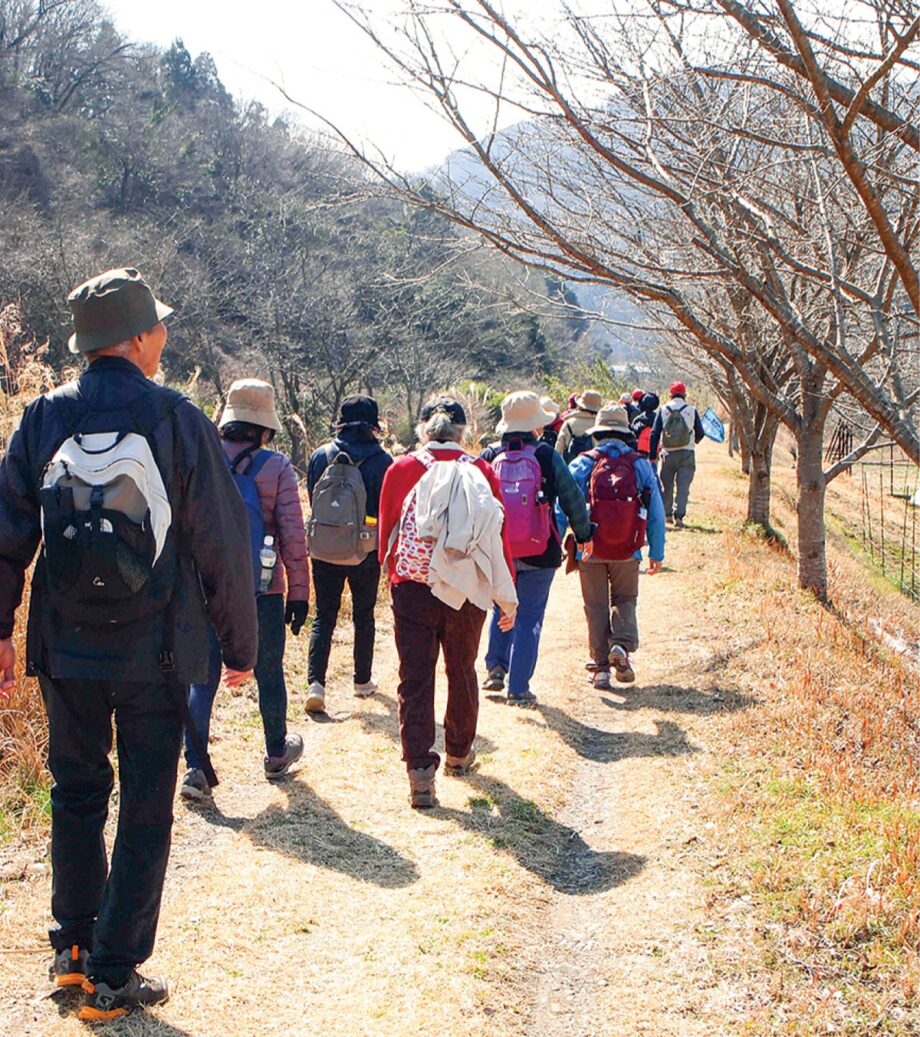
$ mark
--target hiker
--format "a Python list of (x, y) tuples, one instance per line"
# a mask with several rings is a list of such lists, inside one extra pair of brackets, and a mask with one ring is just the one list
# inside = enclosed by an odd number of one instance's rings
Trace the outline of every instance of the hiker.
[[(273, 386), (258, 379), (241, 379), (232, 384), (218, 425), (226, 461), (247, 506), (249, 538), (245, 557), (251, 561), (257, 586), (258, 655), (254, 670), (265, 745), (263, 772), (268, 781), (282, 778), (303, 755), (303, 738), (287, 731), (287, 694), (283, 664), (287, 624), (297, 637), (308, 616), (309, 577), (303, 519), (296, 475), (289, 459), (283, 453), (265, 448), (282, 427), (275, 408)], [(179, 793), (192, 801), (212, 796), (198, 747), (208, 745), (212, 708), (221, 677), (219, 642), (212, 630), (209, 648), (208, 680), (192, 684), (188, 697), (192, 726), (185, 733), (186, 772)], [(261, 553), (270, 537), (269, 551), (274, 553), (263, 579)], [(285, 572), (287, 576), (287, 599), (285, 603)], [(276, 564), (279, 554), (283, 565)]]
[[(578, 552), (578, 565), (588, 629), (591, 658), (587, 665), (594, 688), (609, 691), (611, 666), (619, 683), (635, 681), (630, 655), (640, 647), (636, 612), (641, 551), (647, 535), (649, 547), (649, 575), (660, 572), (665, 546), (665, 519), (659, 483), (650, 463), (637, 454), (625, 409), (619, 406), (604, 407), (591, 431), (598, 446), (575, 460), (569, 469), (588, 504), (590, 517), (596, 528), (590, 545)], [(564, 533), (565, 515), (557, 504), (557, 522)]]
[(634, 398), (632, 393), (625, 391), (619, 397), (618, 405), (625, 409), (627, 413), (628, 422), (631, 424), (633, 420), (637, 417), (639, 412), (638, 407), (634, 402)]
[[(659, 447), (663, 455), (660, 474), (664, 497), (664, 505), (667, 521), (673, 521), (676, 527), (683, 528), (687, 507), (690, 487), (695, 474), (695, 448), (705, 435), (700, 417), (695, 408), (686, 402), (686, 388), (683, 382), (675, 381), (669, 389), (670, 400), (661, 409), (655, 421), (650, 440), (650, 456), (658, 457)], [(676, 481), (676, 502), (674, 493)]]
[[(156, 299), (135, 268), (109, 270), (76, 287), (68, 299), (75, 328), (68, 347), (89, 362), (80, 377), (30, 403), (0, 465), (0, 667), (5, 695), (12, 687), (15, 656), (12, 633), (26, 573), (39, 544), (44, 542), (31, 583), (25, 672), (38, 677), (49, 725), (48, 765), (54, 780), (51, 793), (52, 977), (57, 985), (86, 991), (79, 1018), (92, 1022), (116, 1018), (136, 1007), (161, 1003), (169, 997), (166, 981), (141, 977), (136, 968), (152, 954), (170, 844), (173, 805), (188, 684), (205, 679), (208, 618), (216, 629), (230, 685), (245, 682), (257, 656), (256, 610), (251, 567), (238, 564), (250, 548), (245, 507), (226, 465), (217, 432), (206, 416), (185, 397), (153, 382), (168, 335), (163, 320), (173, 311)], [(114, 777), (110, 760), (113, 714), (119, 762), (119, 821), (109, 868), (104, 836)]]
[(371, 696), (379, 689), (372, 676), (376, 628), (375, 614), (380, 578), (377, 533), (380, 494), (384, 476), (393, 459), (381, 446), (378, 402), (369, 396), (353, 395), (342, 401), (334, 439), (315, 451), (309, 464), (307, 485), (311, 503), (310, 546), (316, 609), (309, 648), (307, 712), (325, 712), (326, 680), (331, 645), (346, 581), (351, 594), (354, 631), (354, 658), (353, 691), (358, 698)]
[(657, 473), (657, 457), (651, 454), (651, 436), (660, 403), (659, 397), (653, 393), (644, 393), (638, 403), (639, 414), (629, 425), (636, 438), (636, 448), (640, 455), (651, 462), (653, 468)]
[(574, 398), (575, 413), (563, 421), (555, 446), (568, 466), (580, 454), (592, 448), (593, 442), (588, 430), (595, 422), (597, 414), (603, 403), (601, 395), (597, 390), (588, 390)]
[(563, 421), (560, 412), (559, 406), (548, 396), (544, 396), (540, 398), (540, 403), (544, 411), (554, 419), (541, 430), (540, 439), (554, 449)]
[(544, 616), (553, 577), (562, 563), (561, 543), (553, 516), (557, 500), (580, 542), (590, 541), (593, 532), (584, 498), (560, 454), (539, 438), (551, 413), (543, 409), (542, 401), (532, 392), (513, 392), (502, 401), (502, 418), (498, 426), (501, 441), (488, 447), (480, 456), (492, 465), (499, 483), (505, 507), (505, 525), (516, 572), (516, 584), (519, 603), (516, 623), (512, 631), (502, 629), (500, 608), (494, 607), (485, 662), (488, 672), (483, 691), (503, 692), (507, 678), (507, 704), (531, 707), (537, 702), (529, 687), (536, 665)]
[(464, 409), (455, 399), (435, 398), (422, 408), (417, 433), (420, 449), (395, 461), (386, 474), (380, 499), (380, 560), (387, 565), (400, 671), (398, 702), (402, 756), (408, 772), (411, 806), (422, 809), (435, 805), (435, 776), (441, 758), (435, 750), (435, 675), (439, 651), (443, 651), (447, 677), (447, 705), (444, 723), (447, 774), (467, 774), (475, 760), (474, 740), (478, 715), (478, 685), (475, 666), (485, 614), (494, 601), (501, 609), (500, 627), (507, 632), (513, 628), (517, 603), (510, 552), (504, 532), (500, 488), (489, 463), (471, 457), (461, 446), (467, 425)]

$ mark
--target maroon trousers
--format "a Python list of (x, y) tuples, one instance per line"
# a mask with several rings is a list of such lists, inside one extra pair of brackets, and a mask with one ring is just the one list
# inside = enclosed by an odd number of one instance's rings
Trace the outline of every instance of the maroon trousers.
[(435, 751), (435, 676), (439, 653), (443, 649), (447, 675), (448, 699), (444, 722), (446, 752), (451, 756), (464, 757), (470, 751), (475, 735), (478, 716), (478, 685), (475, 668), (486, 613), (467, 601), (458, 612), (435, 597), (428, 586), (418, 583), (402, 583), (391, 586), (396, 645), (400, 661), (398, 697), (402, 758), (410, 770), (439, 764), (441, 758)]

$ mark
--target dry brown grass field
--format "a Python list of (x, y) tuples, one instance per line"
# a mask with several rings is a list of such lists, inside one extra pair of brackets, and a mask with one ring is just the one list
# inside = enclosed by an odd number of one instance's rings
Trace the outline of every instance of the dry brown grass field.
[[(538, 1037), (918, 1034), (920, 910), (917, 760), (920, 714), (917, 671), (877, 641), (872, 620), (881, 620), (907, 644), (920, 644), (920, 610), (866, 570), (839, 532), (831, 533), (833, 612), (795, 591), (792, 557), (741, 531), (745, 484), (721, 448), (703, 449), (687, 529), (669, 532), (666, 569), (642, 580), (636, 687), (600, 695), (584, 681), (585, 635), (577, 579), (559, 575), (554, 583), (535, 686), (541, 709), (521, 712), (484, 697), (479, 726), (480, 767), (466, 779), (439, 779), (439, 808), (415, 813), (407, 806), (395, 715), (396, 662), (385, 604), (378, 634), (379, 697), (360, 702), (349, 694), (350, 633), (345, 623), (334, 647), (328, 718), (304, 716), (306, 637), (289, 641), (290, 726), (306, 736), (305, 760), (283, 785), (271, 786), (261, 776), (260, 721), (250, 688), (236, 697), (222, 690), (215, 719), (214, 760), (222, 778), (212, 808), (176, 804), (176, 828), (157, 947), (147, 969), (175, 980), (169, 1004), (106, 1027), (116, 1037), (247, 1037), (251, 1034), (397, 1035), (432, 1032)], [(46, 980), (49, 888), (43, 784), (21, 782), (13, 794), (4, 770), (7, 826), (0, 849), (0, 1033), (31, 1036), (80, 1034), (73, 999), (51, 993)], [(778, 461), (776, 525), (790, 538), (792, 469)], [(831, 491), (831, 509), (846, 509), (845, 488)]]

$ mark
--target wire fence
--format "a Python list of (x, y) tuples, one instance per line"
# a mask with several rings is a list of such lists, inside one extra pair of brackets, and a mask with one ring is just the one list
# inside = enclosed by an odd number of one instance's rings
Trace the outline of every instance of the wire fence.
[(862, 545), (883, 576), (895, 583), (902, 593), (920, 602), (920, 573), (918, 569), (918, 541), (920, 534), (920, 467), (908, 460), (896, 446), (887, 444), (857, 462), (861, 484), (861, 509)]

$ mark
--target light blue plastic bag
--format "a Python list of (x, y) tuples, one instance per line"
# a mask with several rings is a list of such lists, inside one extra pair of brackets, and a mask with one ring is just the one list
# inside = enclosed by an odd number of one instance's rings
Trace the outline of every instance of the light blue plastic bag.
[(706, 436), (717, 443), (723, 443), (725, 440), (725, 428), (723, 423), (710, 406), (701, 417), (701, 423)]

